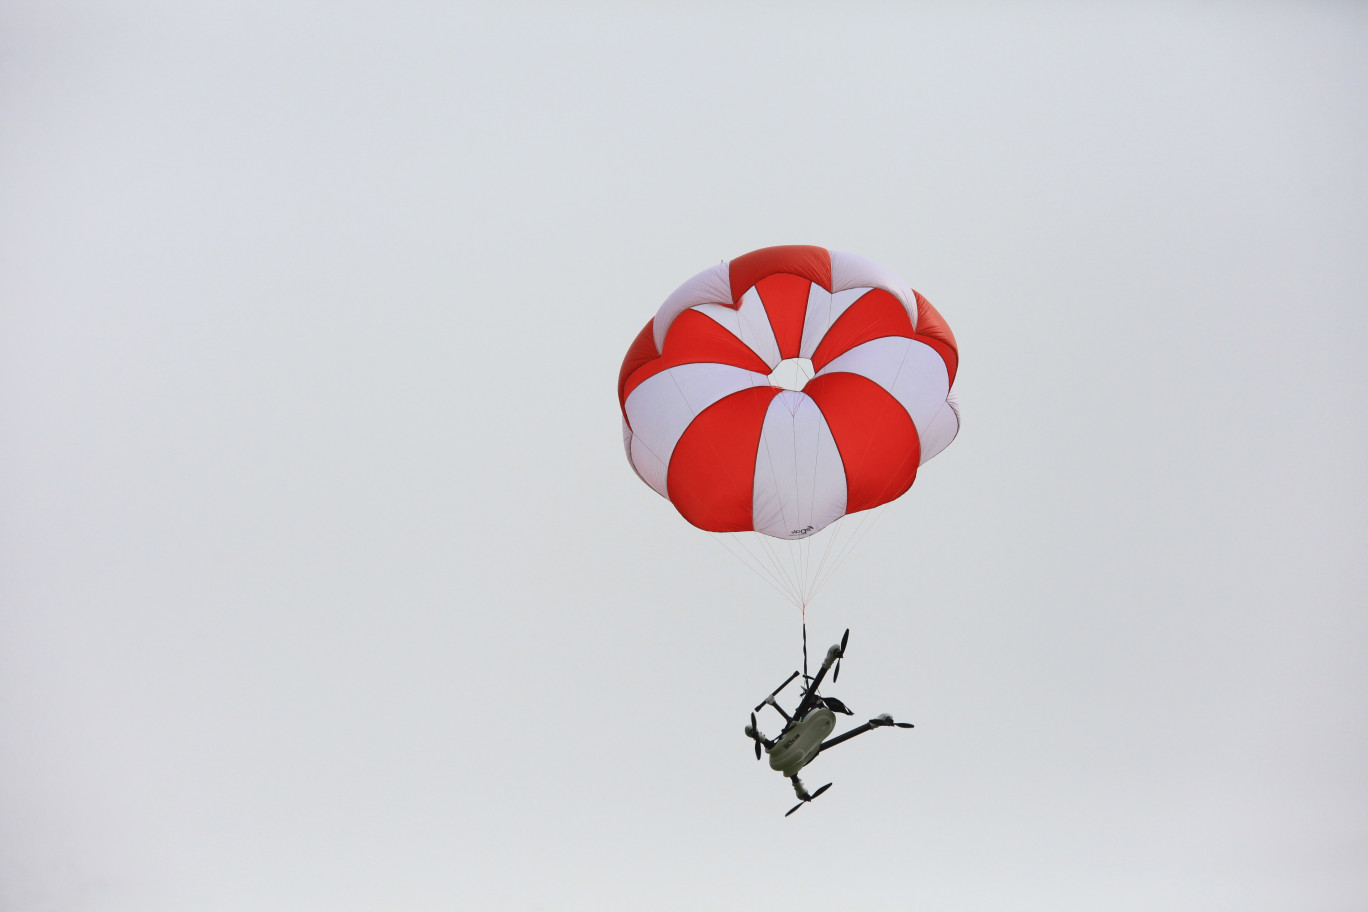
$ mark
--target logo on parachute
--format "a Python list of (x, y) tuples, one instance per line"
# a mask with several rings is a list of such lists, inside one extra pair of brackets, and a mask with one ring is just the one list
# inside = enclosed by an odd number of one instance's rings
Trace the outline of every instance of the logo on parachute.
[(791, 530), (790, 535), (805, 535), (813, 531), (814, 527), (813, 525), (809, 525), (803, 528)]

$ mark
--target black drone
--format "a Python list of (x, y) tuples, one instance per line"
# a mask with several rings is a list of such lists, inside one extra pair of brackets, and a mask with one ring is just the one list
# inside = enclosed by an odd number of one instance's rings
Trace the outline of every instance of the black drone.
[[(839, 644), (830, 647), (816, 677), (809, 677), (803, 672), (804, 685), (801, 700), (793, 713), (789, 714), (776, 701), (777, 695), (801, 674), (796, 670), (755, 708), (745, 729), (746, 735), (754, 741), (756, 760), (767, 752), (771, 768), (790, 779), (799, 801), (785, 816), (791, 814), (830, 788), (829, 782), (809, 794), (797, 774), (823, 751), (875, 728), (886, 727), (913, 728), (912, 723), (896, 722), (886, 713), (835, 737), (826, 738), (836, 727), (835, 713), (854, 715), (843, 702), (833, 697), (820, 697), (818, 690), (828, 671), (834, 667), (833, 683), (838, 679), (841, 659), (844, 655), (850, 632), (847, 628)], [(775, 709), (786, 722), (777, 738), (770, 739), (757, 729), (756, 714), (767, 705)]]

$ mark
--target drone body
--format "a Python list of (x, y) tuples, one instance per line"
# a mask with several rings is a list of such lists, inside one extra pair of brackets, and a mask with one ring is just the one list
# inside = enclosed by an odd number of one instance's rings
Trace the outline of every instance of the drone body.
[[(854, 715), (841, 701), (833, 697), (821, 697), (818, 690), (828, 671), (835, 667), (833, 682), (839, 677), (840, 663), (850, 636), (847, 628), (840, 643), (829, 648), (820, 670), (814, 678), (804, 676), (803, 694), (795, 712), (791, 716), (777, 703), (776, 696), (801, 674), (795, 671), (756, 707), (745, 730), (746, 735), (754, 741), (757, 761), (764, 752), (769, 755), (771, 768), (790, 779), (800, 803), (787, 812), (787, 816), (828, 789), (830, 782), (809, 794), (796, 774), (824, 750), (878, 727), (913, 728), (912, 723), (896, 722), (887, 714), (874, 717), (864, 724), (833, 738), (826, 737), (835, 729), (835, 713)], [(769, 705), (785, 719), (785, 725), (776, 739), (768, 739), (757, 729), (755, 713)]]
[(787, 777), (792, 777), (816, 756), (827, 736), (834, 730), (836, 722), (835, 714), (824, 706), (813, 710), (800, 720), (794, 722), (768, 751), (770, 767)]

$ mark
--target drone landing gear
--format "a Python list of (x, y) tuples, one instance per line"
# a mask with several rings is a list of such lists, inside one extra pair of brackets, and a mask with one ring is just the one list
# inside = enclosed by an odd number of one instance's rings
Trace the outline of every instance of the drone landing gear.
[(814, 792), (809, 794), (796, 774), (790, 777), (792, 783), (796, 794), (800, 800), (799, 803), (789, 810), (784, 816), (788, 816), (794, 813), (806, 803), (810, 802), (831, 787), (832, 783), (828, 783), (820, 787)]

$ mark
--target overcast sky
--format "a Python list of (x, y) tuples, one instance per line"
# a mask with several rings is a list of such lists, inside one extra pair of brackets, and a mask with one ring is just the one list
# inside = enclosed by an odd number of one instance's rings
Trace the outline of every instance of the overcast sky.
[[(805, 910), (1359, 912), (1368, 902), (1368, 8), (1352, 3), (604, 3), (564, 4), (59, 2), (8, 2), (0, 12), (0, 907), (7, 912), (392, 912), (396, 910)], [(788, 820), (792, 791), (741, 735), (750, 707), (800, 662), (798, 612), (635, 478), (622, 452), (615, 374), (629, 342), (672, 289), (699, 270), (759, 247), (795, 242), (852, 251), (892, 268), (936, 305), (959, 338), (962, 434), (881, 517), (808, 614), (820, 646), (854, 629), (838, 695), (864, 717), (886, 710), (918, 727), (872, 733), (818, 759), (804, 779), (834, 788)]]

